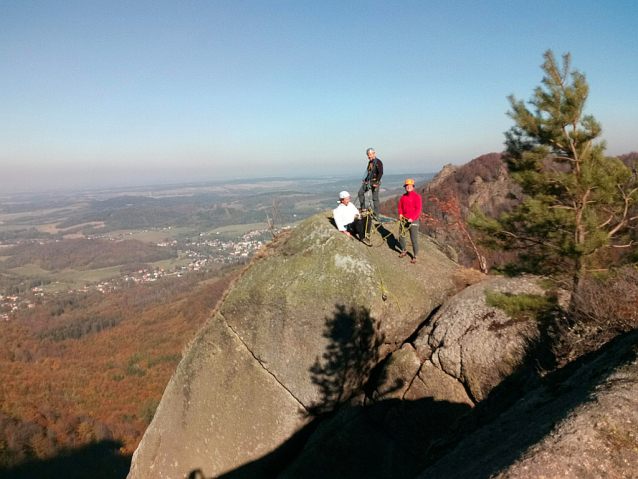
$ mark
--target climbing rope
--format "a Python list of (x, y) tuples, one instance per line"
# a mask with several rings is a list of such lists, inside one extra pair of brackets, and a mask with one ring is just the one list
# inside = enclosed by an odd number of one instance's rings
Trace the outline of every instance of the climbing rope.
[(387, 300), (387, 294), (391, 295), (395, 300), (397, 304), (399, 310), (401, 312), (400, 303), (396, 296), (385, 287), (385, 285), (381, 270), (376, 260), (369, 249), (366, 249), (371, 258), (375, 264), (379, 275), (380, 279), (382, 298), (383, 302)]
[[(382, 299), (385, 303), (388, 297), (388, 294), (392, 296), (395, 300), (397, 304), (399, 310), (401, 312), (400, 303), (397, 297), (390, 291), (386, 288), (384, 280), (378, 263), (376, 259), (372, 254), (370, 249), (366, 248), (369, 255), (373, 261), (377, 269), (379, 275), (381, 287)], [(368, 209), (368, 213), (366, 216), (365, 230), (367, 239), (370, 240), (368, 231), (368, 225), (372, 218), (377, 218), (372, 211)], [(382, 235), (383, 241), (392, 234), (391, 232), (384, 237)]]
[[(371, 228), (368, 232), (368, 227), (370, 219), (375, 220), (380, 224), (375, 228), (376, 232), (380, 235), (382, 240), (381, 244), (383, 244), (388, 237), (392, 235), (392, 233), (390, 230), (387, 235), (383, 236), (378, 229), (381, 225), (383, 223), (379, 217), (374, 213), (372, 209), (368, 209), (366, 217), (365, 230), (366, 238), (371, 239)], [(392, 219), (393, 222), (397, 220)]]
[[(405, 238), (406, 237), (408, 232), (414, 223), (412, 222), (408, 222), (405, 218), (399, 221), (399, 235), (400, 239), (401, 237)], [(408, 225), (406, 228), (406, 224)]]

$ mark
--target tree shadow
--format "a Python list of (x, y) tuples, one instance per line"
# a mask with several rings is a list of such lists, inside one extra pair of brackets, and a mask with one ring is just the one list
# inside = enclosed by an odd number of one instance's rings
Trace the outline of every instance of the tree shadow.
[[(325, 351), (310, 368), (311, 380), (318, 388), (319, 398), (307, 409), (312, 421), (276, 449), (275, 451), (218, 477), (226, 479), (287, 477), (339, 478), (344, 477), (408, 477), (418, 472), (421, 465), (420, 454), (447, 431), (445, 426), (468, 412), (471, 406), (426, 398), (416, 401), (405, 401), (398, 399), (375, 401), (371, 397), (374, 390), (382, 388), (385, 394), (391, 394), (405, 385), (400, 378), (389, 385), (379, 350), (386, 337), (379, 331), (380, 323), (371, 316), (368, 308), (337, 305), (333, 315), (325, 318), (324, 337), (329, 340)], [(206, 479), (201, 470), (191, 471), (190, 479)], [(384, 459), (388, 450), (393, 451), (391, 460)], [(385, 463), (385, 467), (377, 467), (380, 460)]]
[[(354, 394), (360, 393), (375, 367), (379, 362), (379, 347), (384, 343), (385, 335), (379, 331), (380, 323), (371, 317), (369, 309), (362, 307), (347, 307), (343, 305), (336, 305), (336, 310), (332, 317), (326, 317), (323, 335), (329, 342), (321, 358), (317, 358), (310, 370), (312, 383), (317, 386), (321, 397), (307, 408), (310, 415), (317, 416), (328, 413), (350, 400)], [(385, 381), (381, 376), (378, 381)]]
[(386, 228), (382, 222), (377, 229), (378, 233), (384, 238), (387, 245), (390, 250), (397, 252), (401, 251), (399, 242), (394, 232), (391, 231)]
[(49, 459), (34, 459), (7, 469), (0, 468), (0, 476), (4, 479), (47, 479), (54, 478), (77, 479), (126, 479), (131, 463), (131, 455), (121, 455), (120, 448), (124, 445), (119, 441), (104, 440), (81, 448), (68, 451)]

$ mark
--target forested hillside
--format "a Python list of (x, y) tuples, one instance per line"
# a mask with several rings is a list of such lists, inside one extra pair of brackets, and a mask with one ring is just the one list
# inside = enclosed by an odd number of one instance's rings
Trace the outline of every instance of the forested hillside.
[[(448, 165), (431, 181), (415, 188), (416, 192), (423, 197), (423, 215), (435, 220), (430, 222), (422, 220), (419, 226), (420, 231), (432, 236), (441, 242), (453, 247), (461, 264), (478, 267), (476, 255), (467, 238), (455, 224), (456, 220), (451, 212), (442, 210), (440, 203), (433, 201), (433, 197), (443, 201), (452, 199), (454, 206), (458, 207), (459, 219), (464, 223), (470, 212), (472, 205), (478, 205), (488, 216), (498, 216), (520, 202), (521, 196), (521, 188), (509, 180), (509, 174), (501, 153), (490, 153), (478, 157), (459, 167)], [(399, 198), (398, 196), (385, 201), (381, 208), (383, 214), (396, 217)], [(491, 253), (481, 247), (481, 254), (487, 257), (489, 266), (502, 263), (504, 257), (502, 253)]]
[[(183, 353), (239, 271), (239, 265), (179, 277), (165, 278), (157, 282), (133, 285), (123, 290), (107, 293), (70, 293), (60, 296), (55, 305), (48, 302), (29, 309), (18, 310), (10, 321), (0, 323), (0, 336), (4, 339), (0, 345), (0, 471), (12, 466), (54, 458), (82, 447), (114, 440), (124, 458), (133, 452), (152, 417), (166, 385)], [(91, 477), (87, 471), (75, 471), (81, 477)]]
[(132, 263), (148, 263), (176, 257), (178, 255), (173, 251), (160, 248), (155, 245), (134, 240), (116, 241), (100, 241), (81, 239), (66, 240), (43, 243), (29, 243), (17, 245), (2, 252), (9, 257), (0, 266), (5, 269), (14, 268), (28, 264), (32, 264), (49, 271), (57, 271), (65, 269), (72, 269), (81, 270), (102, 268)]
[[(467, 238), (458, 227), (458, 222), (450, 208), (446, 210), (434, 198), (444, 202), (452, 199), (453, 205), (458, 207), (458, 217), (477, 244), (483, 236), (465, 224), (473, 206), (478, 207), (485, 216), (495, 218), (506, 212), (510, 211), (524, 199), (521, 186), (511, 180), (503, 153), (489, 153), (478, 157), (459, 167), (448, 165), (432, 180), (414, 189), (422, 196), (424, 218), (430, 218), (434, 221), (421, 220), (419, 227), (420, 231), (432, 236), (440, 241), (453, 247), (458, 255), (459, 262), (464, 265), (478, 267), (478, 263), (475, 252)], [(490, 251), (478, 245), (480, 252), (486, 259), (489, 267), (499, 266), (514, 259), (514, 255), (501, 251)], [(399, 196), (388, 199), (381, 205), (381, 213), (396, 218)], [(626, 166), (635, 169), (638, 163), (638, 152), (632, 152), (618, 157)], [(614, 253), (627, 254), (628, 250)], [(557, 164), (551, 164), (555, 168), (562, 168)]]

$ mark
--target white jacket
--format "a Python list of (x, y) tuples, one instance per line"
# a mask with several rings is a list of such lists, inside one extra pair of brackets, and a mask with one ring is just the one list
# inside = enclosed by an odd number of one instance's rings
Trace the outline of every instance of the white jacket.
[(346, 226), (353, 222), (359, 213), (357, 209), (351, 201), (347, 206), (343, 203), (340, 203), (338, 207), (334, 209), (333, 215), (334, 217), (335, 223), (339, 231), (346, 231)]

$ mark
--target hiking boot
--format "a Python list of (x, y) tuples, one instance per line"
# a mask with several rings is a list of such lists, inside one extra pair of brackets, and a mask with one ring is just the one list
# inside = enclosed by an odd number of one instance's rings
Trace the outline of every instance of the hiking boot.
[(372, 241), (368, 238), (364, 238), (361, 242), (367, 246), (372, 246)]
[(417, 262), (417, 257), (413, 257), (411, 261), (412, 264), (416, 264)]
[(399, 258), (402, 258), (406, 256), (407, 254), (407, 252), (402, 252), (401, 254), (400, 252)]

